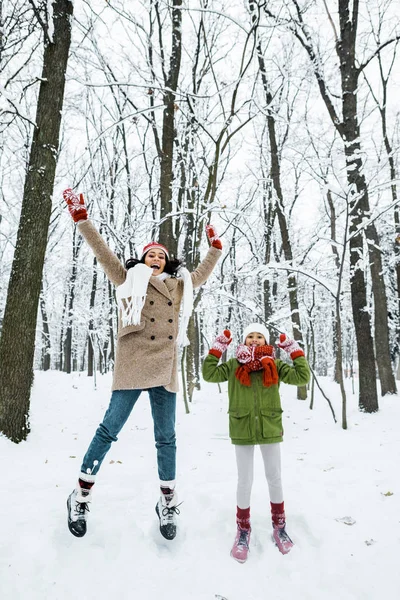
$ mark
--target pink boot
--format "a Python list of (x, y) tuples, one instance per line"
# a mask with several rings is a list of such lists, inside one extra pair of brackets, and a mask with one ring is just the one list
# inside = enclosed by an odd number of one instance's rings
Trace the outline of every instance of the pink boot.
[(251, 532), (250, 521), (250, 507), (243, 509), (237, 507), (236, 519), (237, 525), (237, 531), (234, 543), (231, 552), (231, 556), (240, 563), (244, 563), (247, 559), (249, 550), (250, 536)]
[(238, 525), (235, 539), (230, 555), (236, 560), (241, 563), (245, 563), (248, 557), (251, 529), (243, 529)]
[(281, 527), (273, 525), (273, 531), (272, 538), (281, 553), (285, 554), (289, 553), (292, 548), (294, 544), (289, 536), (286, 531), (285, 526)]
[(293, 546), (294, 545), (292, 541), (286, 531), (285, 513), (284, 506), (284, 502), (275, 504), (271, 502), (271, 509), (273, 529), (272, 538), (281, 553), (285, 554), (289, 553)]

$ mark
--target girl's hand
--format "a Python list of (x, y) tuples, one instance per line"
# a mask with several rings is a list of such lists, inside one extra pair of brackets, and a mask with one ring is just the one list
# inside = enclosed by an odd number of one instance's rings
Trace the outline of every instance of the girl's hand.
[(290, 355), (292, 360), (301, 356), (304, 356), (304, 352), (296, 341), (287, 337), (286, 334), (280, 334), (280, 342), (276, 345)]
[(232, 340), (230, 331), (226, 329), (222, 334), (218, 335), (213, 344), (213, 345), (209, 351), (209, 353), (215, 356), (219, 359), (225, 351)]
[(222, 244), (220, 239), (213, 225), (210, 224), (206, 226), (206, 233), (208, 237), (211, 246), (220, 250), (222, 250)]
[(236, 357), (240, 363), (245, 364), (246, 364), (254, 360), (254, 348), (249, 346), (247, 346), (244, 344), (240, 344), (237, 349), (236, 353)]
[(63, 192), (64, 201), (66, 201), (70, 214), (75, 223), (82, 220), (87, 220), (88, 216), (83, 195), (84, 194), (80, 194), (79, 198), (73, 191), (70, 187)]

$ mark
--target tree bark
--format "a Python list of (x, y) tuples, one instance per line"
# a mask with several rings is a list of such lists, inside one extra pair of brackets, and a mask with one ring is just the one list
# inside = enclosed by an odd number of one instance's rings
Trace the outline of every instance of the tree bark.
[(73, 250), (71, 276), (70, 276), (68, 296), (67, 304), (65, 333), (64, 344), (64, 371), (69, 374), (74, 370), (78, 370), (73, 364), (73, 327), (72, 316), (75, 298), (75, 290), (77, 275), (78, 254), (81, 247), (83, 238), (81, 236), (77, 236), (77, 231), (75, 227), (73, 234)]
[(0, 429), (8, 438), (17, 443), (27, 438), (30, 429), (29, 420), (30, 392), (33, 381), (33, 365), (37, 317), (42, 275), (52, 203), (51, 196), (53, 192), (65, 83), (65, 78), (71, 38), (71, 20), (74, 4), (69, 0), (54, 0), (53, 5), (53, 39), (45, 42), (42, 74), (37, 105), (36, 119), (25, 182), (21, 213), (14, 256), (9, 284), (0, 343)]
[(168, 216), (172, 211), (173, 156), (173, 151), (175, 135), (175, 112), (176, 108), (175, 97), (180, 72), (182, 48), (181, 44), (182, 40), (182, 12), (181, 10), (182, 0), (172, 0), (172, 47), (170, 59), (169, 72), (165, 84), (166, 90), (164, 93), (164, 106), (162, 136), (162, 144), (160, 160), (160, 198), (161, 202), (160, 213), (161, 224), (160, 227), (160, 242), (166, 246), (172, 254), (176, 255), (177, 249), (177, 241), (174, 235), (173, 228), (173, 217)]
[[(398, 199), (397, 186), (397, 171), (393, 153), (392, 145), (389, 139), (387, 120), (387, 102), (388, 78), (384, 78), (383, 71), (382, 60), (381, 55), (378, 56), (381, 76), (382, 92), (382, 105), (378, 106), (381, 117), (382, 133), (384, 143), (389, 165), (392, 201), (394, 206), (394, 222), (396, 237), (400, 234), (400, 218), (399, 207), (397, 204)], [(400, 340), (400, 327), (399, 323), (400, 319), (400, 244), (395, 242), (394, 249), (396, 259), (395, 268), (395, 292), (397, 300), (397, 325), (396, 329), (395, 356), (399, 354)]]
[[(374, 350), (368, 306), (366, 284), (363, 268), (364, 242), (362, 230), (358, 233), (365, 219), (370, 217), (368, 190), (362, 167), (360, 133), (357, 110), (357, 90), (359, 73), (355, 64), (355, 50), (358, 15), (358, 2), (353, 4), (353, 14), (351, 19), (349, 13), (349, 0), (339, 0), (340, 38), (337, 44), (337, 51), (340, 62), (340, 69), (342, 89), (342, 136), (346, 161), (346, 170), (349, 192), (350, 214), (350, 251), (352, 306), (353, 315), (356, 331), (359, 366), (360, 395), (359, 402), (360, 409), (370, 413), (379, 410), (376, 389)], [(396, 388), (395, 381), (391, 368), (389, 348), (389, 336), (387, 320), (387, 302), (385, 286), (382, 273), (382, 262), (378, 235), (373, 222), (366, 229), (368, 252), (375, 305), (375, 340), (377, 361), (382, 393), (395, 392)], [(372, 375), (375, 381), (372, 386)]]
[(42, 369), (45, 371), (49, 370), (51, 365), (51, 352), (50, 333), (46, 308), (46, 306), (42, 290), (40, 297), (40, 306), (42, 321)]
[(93, 259), (93, 268), (92, 287), (90, 299), (90, 313), (88, 333), (88, 376), (93, 376), (94, 372), (94, 351), (95, 353), (94, 344), (94, 321), (93, 317), (96, 294), (97, 282), (97, 260), (95, 256)]
[[(261, 43), (257, 43), (257, 52), (258, 60), (264, 92), (267, 105), (267, 121), (270, 149), (270, 156), (271, 162), (270, 173), (276, 197), (276, 201), (275, 206), (281, 235), (283, 252), (286, 261), (291, 265), (293, 260), (293, 255), (286, 216), (284, 210), (284, 202), (281, 181), (281, 173), (280, 158), (276, 132), (275, 118), (271, 108), (273, 98), (267, 78), (266, 69)], [(291, 312), (291, 323), (294, 339), (303, 345), (303, 337), (301, 327), (300, 316), (297, 292), (297, 280), (294, 273), (288, 271), (287, 276), (287, 284), (290, 308)], [(307, 389), (305, 385), (298, 388), (298, 399), (307, 399)], [(250, 9), (254, 5), (250, 1)]]
[[(202, 292), (201, 288), (196, 291), (196, 296), (194, 302), (194, 311), (189, 321), (187, 333), (190, 345), (186, 347), (185, 359), (186, 373), (186, 382), (188, 398), (190, 403), (192, 400), (194, 389), (200, 389), (200, 366), (198, 356), (200, 352), (198, 325), (195, 309), (201, 298)], [(196, 233), (197, 225), (195, 216), (190, 210), (186, 216), (186, 232), (184, 244), (184, 249), (186, 260), (186, 266), (189, 271), (193, 271), (200, 261), (199, 246), (196, 242)], [(187, 196), (189, 209), (195, 206), (196, 200), (199, 201), (198, 194), (192, 189)]]

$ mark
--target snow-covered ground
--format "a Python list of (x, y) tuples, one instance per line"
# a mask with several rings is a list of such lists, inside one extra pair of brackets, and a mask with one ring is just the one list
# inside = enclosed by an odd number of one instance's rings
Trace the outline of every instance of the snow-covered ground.
[[(262, 600), (266, 599), (367, 600), (400, 598), (400, 547), (400, 402), (398, 396), (380, 399), (381, 410), (372, 416), (358, 413), (356, 396), (349, 394), (349, 430), (343, 431), (333, 420), (326, 401), (318, 394), (313, 412), (307, 403), (296, 400), (294, 387), (281, 386), (284, 410), (285, 440), (282, 447), (285, 500), (288, 530), (296, 545), (290, 554), (282, 557), (270, 539), (269, 499), (261, 459), (257, 451), (252, 503), (252, 534), (250, 558), (246, 564), (237, 563), (228, 555), (235, 535), (235, 457), (227, 434), (227, 388), (205, 383), (186, 416), (181, 396), (178, 403), (178, 487), (181, 504), (178, 537), (169, 543), (160, 536), (154, 508), (158, 497), (158, 480), (148, 396), (143, 393), (127, 424), (105, 460), (96, 485), (86, 538), (74, 538), (67, 529), (66, 500), (75, 483), (82, 457), (109, 401), (110, 377), (98, 377), (96, 392), (92, 380), (84, 376), (37, 372), (33, 391), (31, 417), (32, 432), (27, 442), (16, 445), (0, 437), (1, 474), (0, 481), (0, 596), (2, 600), (109, 600), (159, 600), (166, 597), (176, 600)], [(333, 404), (340, 421), (339, 389), (327, 379), (320, 379)], [(356, 522), (351, 526), (342, 521), (346, 516)]]

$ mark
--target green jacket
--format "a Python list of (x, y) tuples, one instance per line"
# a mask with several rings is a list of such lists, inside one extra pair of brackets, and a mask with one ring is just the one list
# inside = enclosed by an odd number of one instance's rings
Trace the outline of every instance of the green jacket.
[(307, 360), (303, 356), (295, 359), (292, 366), (278, 359), (275, 360), (279, 378), (279, 384), (268, 387), (263, 386), (262, 380), (263, 372), (259, 371), (250, 373), (251, 387), (242, 385), (235, 376), (235, 372), (240, 363), (234, 357), (218, 366), (219, 359), (209, 353), (204, 362), (202, 371), (204, 380), (208, 382), (218, 383), (228, 381), (229, 412), (229, 433), (233, 444), (246, 445), (263, 444), (281, 442), (283, 438), (282, 412), (279, 390), (279, 385), (281, 381), (288, 384), (299, 386), (307, 384), (310, 377), (310, 372)]

